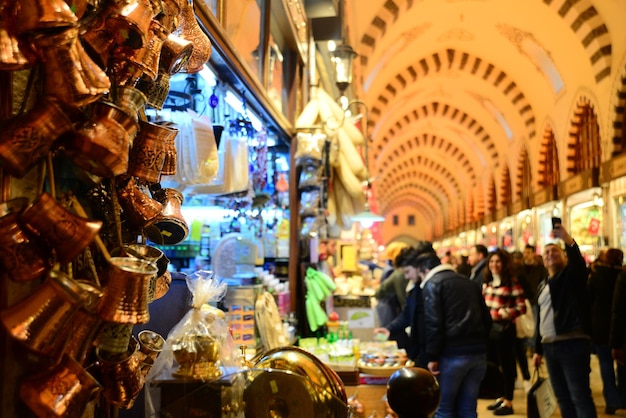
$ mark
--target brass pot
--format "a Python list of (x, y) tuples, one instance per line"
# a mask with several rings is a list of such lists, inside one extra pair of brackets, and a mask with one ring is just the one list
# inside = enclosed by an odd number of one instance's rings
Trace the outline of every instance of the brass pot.
[(347, 417), (347, 397), (342, 382), (335, 372), (312, 354), (298, 347), (280, 347), (266, 352), (248, 374), (248, 383), (244, 391), (244, 399), (246, 406), (246, 417), (267, 418), (278, 416), (284, 416), (315, 417), (319, 416), (334, 417)]

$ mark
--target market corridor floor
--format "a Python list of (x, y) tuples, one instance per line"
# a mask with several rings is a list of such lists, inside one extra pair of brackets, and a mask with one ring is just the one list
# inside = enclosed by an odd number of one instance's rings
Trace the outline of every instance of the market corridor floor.
[[(591, 388), (599, 418), (618, 417), (626, 417), (626, 410), (622, 409), (618, 410), (615, 415), (609, 415), (604, 413), (605, 409), (605, 403), (602, 394), (602, 383), (599, 372), (599, 366), (596, 356), (592, 356), (591, 363)], [(514, 414), (507, 417), (527, 417), (526, 396), (525, 390), (521, 388), (515, 390), (513, 404)], [(478, 417), (483, 418), (494, 417), (493, 411), (487, 411), (487, 406), (494, 402), (491, 400), (479, 399), (478, 406)], [(561, 417), (558, 408), (553, 417)]]

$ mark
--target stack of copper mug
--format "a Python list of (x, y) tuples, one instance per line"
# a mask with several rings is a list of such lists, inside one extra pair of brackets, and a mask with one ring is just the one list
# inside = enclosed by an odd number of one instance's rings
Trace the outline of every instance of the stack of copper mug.
[[(176, 173), (175, 126), (145, 121), (144, 106), (161, 108), (169, 90), (169, 77), (178, 72), (192, 73), (200, 71), (211, 55), (211, 41), (197, 24), (191, 0), (0, 0), (0, 71), (36, 70), (37, 87), (26, 91), (22, 110), (4, 122), (0, 135), (0, 167), (4, 175), (21, 179), (48, 170), (47, 190), (44, 181), (35, 199), (19, 198), (0, 203), (0, 263), (2, 280), (41, 283), (31, 294), (0, 312), (0, 321), (15, 343), (31, 354), (25, 361), (37, 361), (38, 372), (22, 377), (19, 392), (24, 403), (38, 416), (80, 416), (86, 404), (99, 394), (109, 403), (125, 409), (131, 406), (158, 351), (158, 336), (136, 340), (131, 333), (133, 325), (149, 321), (148, 304), (166, 293), (171, 279), (167, 270), (168, 260), (158, 249), (134, 242), (123, 242), (122, 237), (144, 235), (157, 244), (175, 244), (185, 239), (190, 231), (181, 213), (183, 198), (179, 191), (158, 186), (161, 176)], [(87, 173), (84, 177), (106, 189), (117, 218), (114, 226), (106, 216), (80, 216), (56, 196), (61, 194), (51, 174), (59, 160)], [(94, 272), (87, 281), (77, 265), (89, 265)], [(111, 256), (107, 247), (120, 248), (119, 254)], [(97, 366), (97, 379), (87, 371)], [(90, 213), (107, 213), (92, 206)]]

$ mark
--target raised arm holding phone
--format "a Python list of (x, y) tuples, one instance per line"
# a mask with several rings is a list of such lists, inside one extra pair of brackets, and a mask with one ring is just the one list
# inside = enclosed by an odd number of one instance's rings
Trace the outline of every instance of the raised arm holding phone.
[(591, 418), (597, 417), (596, 411), (590, 388), (590, 360), (591, 350), (590, 331), (591, 321), (587, 289), (588, 270), (584, 259), (575, 241), (557, 218), (553, 218), (553, 228), (550, 234), (558, 241), (546, 244), (543, 253), (543, 260), (549, 276), (541, 282), (538, 289), (538, 298), (539, 314), (536, 320), (537, 331), (535, 344), (536, 350), (533, 360), (535, 367), (539, 367), (545, 358), (550, 379), (561, 410), (561, 416), (568, 417)]

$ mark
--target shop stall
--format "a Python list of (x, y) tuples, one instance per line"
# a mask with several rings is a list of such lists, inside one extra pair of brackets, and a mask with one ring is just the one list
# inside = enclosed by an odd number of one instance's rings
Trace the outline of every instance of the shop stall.
[(600, 174), (600, 184), (608, 184), (607, 191), (608, 195), (606, 200), (605, 213), (610, 219), (614, 219), (614, 227), (610, 228), (606, 225), (603, 226), (602, 231), (608, 238), (608, 243), (611, 247), (618, 248), (625, 252), (626, 248), (626, 156), (618, 156), (603, 164)]
[(577, 242), (585, 259), (590, 263), (596, 258), (601, 247), (605, 245), (606, 240), (602, 233), (603, 211), (604, 202), (602, 196), (602, 190), (599, 186), (599, 170), (592, 170), (581, 173), (562, 183), (562, 188), (566, 218), (563, 220), (567, 226), (570, 233)]

